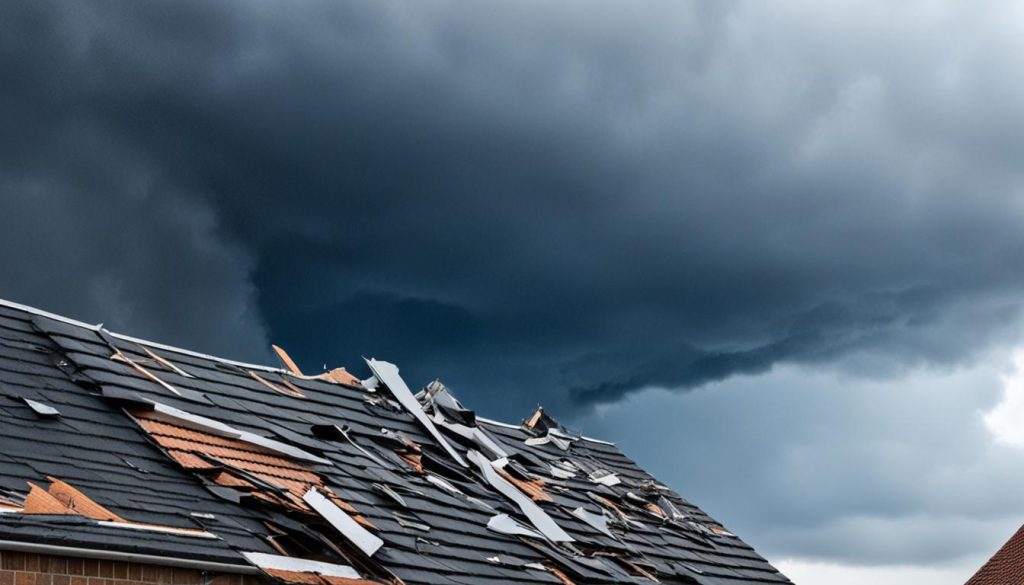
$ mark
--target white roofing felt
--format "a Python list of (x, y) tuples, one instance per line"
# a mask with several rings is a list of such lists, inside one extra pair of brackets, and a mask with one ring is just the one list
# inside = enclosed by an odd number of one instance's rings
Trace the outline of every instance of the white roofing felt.
[(371, 533), (335, 504), (328, 499), (315, 488), (311, 488), (303, 497), (305, 501), (336, 529), (358, 548), (370, 557), (383, 546), (383, 540)]
[(56, 417), (60, 416), (60, 412), (51, 406), (28, 398), (23, 398), (23, 400), (37, 415), (44, 417)]
[(591, 526), (608, 536), (614, 538), (614, 536), (609, 529), (607, 519), (603, 513), (594, 513), (589, 511), (582, 507), (578, 507), (572, 511), (573, 515), (582, 520)]
[(457, 463), (463, 467), (469, 467), (461, 455), (450, 445), (423, 410), (422, 406), (413, 394), (399, 374), (397, 366), (388, 362), (371, 358), (365, 360), (376, 378), (385, 386), (402, 406), (414, 416), (417, 420)]
[(544, 539), (543, 535), (539, 532), (522, 524), (504, 513), (493, 516), (488, 522), (487, 527), (491, 530), (504, 534), (524, 536), (539, 539)]
[(466, 455), (478, 467), (485, 478), (494, 488), (504, 496), (515, 503), (534, 526), (550, 540), (554, 542), (574, 542), (573, 538), (569, 535), (540, 507), (520, 490), (496, 473), (491, 463), (479, 451), (471, 450)]
[(315, 573), (327, 576), (355, 579), (361, 579), (359, 573), (349, 566), (270, 554), (254, 552), (242, 552), (243, 556), (253, 564), (263, 569), (273, 569), (286, 571)]

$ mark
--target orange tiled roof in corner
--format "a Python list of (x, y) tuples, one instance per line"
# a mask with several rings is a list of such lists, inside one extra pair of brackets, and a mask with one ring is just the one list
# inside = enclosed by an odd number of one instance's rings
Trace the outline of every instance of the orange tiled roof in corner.
[(977, 573), (969, 579), (965, 585), (1024, 585), (1024, 525), (991, 557), (988, 562), (979, 569)]

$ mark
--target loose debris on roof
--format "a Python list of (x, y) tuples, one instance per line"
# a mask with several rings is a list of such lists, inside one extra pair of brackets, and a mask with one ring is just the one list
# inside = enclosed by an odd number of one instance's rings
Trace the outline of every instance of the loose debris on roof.
[(255, 565), (273, 581), (322, 585), (367, 584), (537, 584), (648, 583), (724, 585), (790, 582), (740, 539), (626, 458), (615, 446), (571, 433), (540, 407), (518, 427), (479, 418), (438, 380), (414, 394), (393, 363), (368, 359), (369, 375), (363, 382), (342, 367), (307, 376), (283, 348), (273, 346), (283, 368), (242, 364), (116, 335), (105, 330), (0, 302), (0, 535), (0, 540), (21, 540)]

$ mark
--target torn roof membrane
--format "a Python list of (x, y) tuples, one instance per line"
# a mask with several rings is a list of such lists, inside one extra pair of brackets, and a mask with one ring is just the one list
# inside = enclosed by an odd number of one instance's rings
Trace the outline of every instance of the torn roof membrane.
[[(650, 477), (611, 444), (576, 436), (540, 409), (521, 426), (497, 423), (475, 415), (438, 381), (414, 395), (392, 365), (374, 359), (365, 384), (341, 368), (310, 377), (282, 350), (277, 352), (283, 368), (240, 363), (139, 340), (0, 302), (0, 386), (17, 401), (0, 407), (0, 540), (28, 538), (89, 548), (134, 550), (255, 565), (276, 581), (322, 585), (365, 583), (453, 585), (643, 583), (730, 585), (789, 582), (751, 548), (696, 507)], [(23, 396), (60, 412), (59, 420), (44, 420), (19, 399)], [(91, 509), (82, 497), (72, 498), (48, 477), (59, 478), (100, 508)]]

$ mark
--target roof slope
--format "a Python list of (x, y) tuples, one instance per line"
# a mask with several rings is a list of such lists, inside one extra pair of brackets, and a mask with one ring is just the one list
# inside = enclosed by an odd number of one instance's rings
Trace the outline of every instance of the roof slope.
[(966, 585), (1019, 585), (1024, 584), (1024, 525), (967, 581)]
[(507, 583), (688, 583), (715, 585), (789, 582), (748, 545), (644, 471), (611, 444), (572, 435), (540, 411), (520, 428), (478, 419), (437, 382), (413, 398), (389, 363), (371, 362), (377, 375), (362, 384), (342, 371), (314, 379), (299, 372), (242, 364), (140, 341), (8, 303), (0, 304), (0, 540), (63, 545), (258, 566), (282, 581), (310, 583), (502, 584)]

